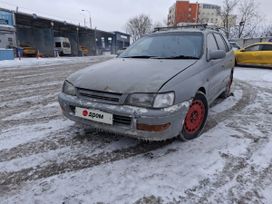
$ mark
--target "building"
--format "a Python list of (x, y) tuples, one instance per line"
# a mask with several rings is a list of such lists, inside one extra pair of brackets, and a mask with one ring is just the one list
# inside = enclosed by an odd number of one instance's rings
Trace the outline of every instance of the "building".
[(85, 47), (88, 51), (88, 55), (97, 55), (107, 53), (115, 54), (118, 50), (129, 46), (130, 42), (130, 35), (119, 32), (109, 32), (96, 29), (92, 29), (85, 26), (78, 25), (69, 23), (65, 21), (61, 21), (40, 16), (36, 14), (32, 14), (21, 12), (10, 11), (10, 10), (0, 8), (0, 22), (10, 25), (10, 24), (14, 25), (16, 32), (16, 40), (13, 47), (18, 47), (24, 44), (28, 45), (39, 51), (43, 56), (47, 57), (54, 56), (54, 37), (65, 37), (70, 40), (72, 56), (82, 56), (81, 47)]
[(170, 7), (169, 11), (168, 20), (168, 26), (175, 26), (179, 24), (180, 23), (197, 23), (198, 21), (199, 8), (199, 4), (197, 3), (190, 3), (189, 1), (177, 0), (175, 4), (174, 5)]
[(186, 23), (207, 23), (217, 25), (219, 26), (222, 25), (221, 11), (221, 7), (213, 4), (191, 3), (187, 1), (178, 0), (174, 5), (170, 7), (168, 17), (168, 26), (175, 26)]
[(14, 16), (12, 13), (5, 11), (1, 11), (0, 9), (0, 48), (6, 48), (4, 49), (11, 48), (12, 48), (16, 46), (16, 37), (14, 23), (15, 23)]
[(199, 4), (199, 17), (198, 22), (201, 23), (205, 23), (218, 25), (222, 25), (221, 11), (221, 7), (217, 5), (209, 4)]
[[(236, 25), (237, 20), (237, 16), (235, 15), (230, 15), (228, 18), (228, 27), (230, 28), (236, 26), (237, 24)], [(222, 17), (221, 24), (222, 27), (227, 27), (227, 21), (226, 23), (227, 20)]]

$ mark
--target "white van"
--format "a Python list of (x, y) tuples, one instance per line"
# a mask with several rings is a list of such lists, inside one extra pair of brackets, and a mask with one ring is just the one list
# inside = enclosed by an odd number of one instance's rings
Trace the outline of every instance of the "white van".
[(54, 41), (55, 49), (56, 50), (58, 51), (59, 55), (70, 55), (72, 54), (71, 49), (71, 45), (69, 39), (65, 37), (54, 37)]

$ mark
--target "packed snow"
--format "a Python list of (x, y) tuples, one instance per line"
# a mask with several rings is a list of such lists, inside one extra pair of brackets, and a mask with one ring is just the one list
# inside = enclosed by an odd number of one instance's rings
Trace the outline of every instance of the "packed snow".
[(8, 60), (0, 61), (0, 69), (3, 68), (24, 68), (32, 66), (32, 67), (37, 66), (59, 65), (68, 64), (82, 63), (97, 62), (101, 61), (101, 60), (115, 57), (115, 55), (103, 55), (101, 56), (96, 56), (76, 57), (66, 57), (46, 58), (20, 58), (22, 59), (17, 58), (13, 60)]

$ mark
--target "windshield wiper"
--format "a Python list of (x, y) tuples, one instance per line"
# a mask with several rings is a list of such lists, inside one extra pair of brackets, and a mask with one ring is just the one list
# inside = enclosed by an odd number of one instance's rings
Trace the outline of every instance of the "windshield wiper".
[(190, 56), (182, 55), (178, 55), (176, 56), (162, 57), (153, 57), (151, 58), (158, 59), (200, 59), (198, 57)]
[(147, 58), (152, 58), (155, 56), (142, 55), (139, 55), (135, 56), (127, 56), (122, 58), (142, 58), (149, 59)]

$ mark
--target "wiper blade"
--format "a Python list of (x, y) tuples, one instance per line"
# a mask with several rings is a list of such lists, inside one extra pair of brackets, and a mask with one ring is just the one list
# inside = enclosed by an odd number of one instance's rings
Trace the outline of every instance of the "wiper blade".
[(125, 58), (142, 58), (149, 59), (147, 58), (152, 58), (155, 56), (142, 55), (138, 55), (136, 56), (132, 56), (122, 57)]
[(162, 57), (154, 57), (154, 59), (200, 59), (198, 57), (192, 56), (178, 55), (176, 56)]

